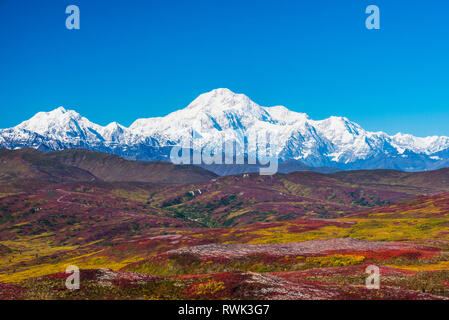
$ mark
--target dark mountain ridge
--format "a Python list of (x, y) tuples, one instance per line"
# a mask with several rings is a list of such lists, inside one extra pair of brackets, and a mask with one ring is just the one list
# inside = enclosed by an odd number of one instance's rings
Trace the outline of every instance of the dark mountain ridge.
[(196, 183), (205, 181), (215, 178), (215, 174), (199, 167), (187, 165), (176, 166), (166, 162), (142, 162), (126, 160), (115, 155), (80, 149), (75, 149), (51, 152), (43, 152), (32, 149), (26, 148), (18, 150), (0, 150), (0, 179), (41, 179), (55, 181), (90, 181), (96, 178), (109, 182), (138, 182), (174, 184), (181, 183)]

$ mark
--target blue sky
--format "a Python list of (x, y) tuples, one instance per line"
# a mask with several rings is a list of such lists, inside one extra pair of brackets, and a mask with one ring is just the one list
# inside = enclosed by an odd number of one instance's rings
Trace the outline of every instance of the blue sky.
[[(103, 0), (0, 0), (0, 128), (11, 127), (41, 111), (63, 106), (73, 108), (92, 121), (103, 125), (115, 120), (128, 126), (137, 118), (165, 115), (185, 106), (201, 93), (220, 87), (226, 87), (236, 92), (244, 93), (261, 105), (284, 105), (293, 110), (308, 113), (313, 119), (322, 119), (332, 115), (345, 116), (369, 130), (393, 133), (400, 131), (419, 135), (449, 135), (449, 24), (447, 18), (449, 3), (445, 0), (372, 0), (368, 1), (334, 0), (229, 0), (225, 1), (209, 0), (109, 1)], [(381, 12), (381, 30), (366, 30), (365, 25), (365, 8), (370, 4), (378, 5)], [(81, 30), (65, 29), (65, 7), (71, 4), (78, 5), (81, 12)]]

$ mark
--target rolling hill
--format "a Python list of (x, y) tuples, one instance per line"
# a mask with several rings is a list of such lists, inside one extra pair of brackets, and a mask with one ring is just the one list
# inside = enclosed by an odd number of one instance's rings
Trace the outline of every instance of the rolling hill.
[[(104, 299), (108, 298), (133, 299), (274, 299), (331, 299), (335, 298), (354, 299), (444, 299), (446, 295), (439, 293), (449, 282), (449, 227), (448, 218), (449, 170), (410, 173), (391, 170), (348, 171), (325, 174), (307, 171), (261, 176), (255, 173), (220, 177), (201, 168), (186, 166), (179, 167), (164, 163), (142, 163), (124, 160), (112, 155), (83, 150), (68, 150), (46, 153), (28, 149), (0, 152), (0, 299)], [(387, 282), (378, 293), (364, 289), (365, 268), (372, 263), (379, 266)], [(81, 291), (71, 292), (63, 289), (66, 265), (77, 265), (82, 269), (83, 285)]]
[(44, 153), (33, 149), (10, 150), (0, 150), (0, 173), (2, 178), (35, 179), (46, 179), (62, 181), (89, 181), (97, 178), (104, 181), (113, 182), (140, 182), (173, 184), (186, 183), (195, 183), (209, 180), (217, 176), (213, 173), (195, 166), (176, 166), (170, 163), (162, 162), (140, 162), (122, 159), (118, 156), (86, 150), (78, 149)]

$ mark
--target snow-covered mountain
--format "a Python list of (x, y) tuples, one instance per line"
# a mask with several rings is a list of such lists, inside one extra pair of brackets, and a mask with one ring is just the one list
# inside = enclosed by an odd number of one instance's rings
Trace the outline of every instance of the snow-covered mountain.
[(248, 158), (255, 154), (260, 145), (249, 145), (248, 140), (254, 137), (268, 134), (276, 138), (276, 155), (281, 160), (296, 159), (310, 166), (332, 166), (345, 169), (366, 169), (389, 168), (411, 171), (435, 169), (445, 166), (449, 163), (449, 137), (439, 136), (421, 138), (401, 133), (391, 136), (381, 132), (369, 132), (344, 117), (333, 117), (318, 121), (310, 119), (306, 114), (294, 112), (282, 106), (266, 107), (260, 106), (242, 94), (236, 94), (227, 89), (217, 89), (201, 95), (185, 108), (163, 117), (136, 120), (129, 128), (114, 122), (104, 127), (91, 122), (74, 111), (60, 107), (50, 112), (40, 112), (30, 119), (12, 128), (0, 130), (0, 147), (11, 149), (29, 147), (46, 151), (73, 148), (85, 148), (97, 151), (113, 153), (130, 159), (145, 160), (169, 160), (169, 154), (172, 146), (184, 144), (193, 137), (193, 148), (208, 146), (214, 150), (220, 150), (222, 137), (227, 142), (234, 142)]

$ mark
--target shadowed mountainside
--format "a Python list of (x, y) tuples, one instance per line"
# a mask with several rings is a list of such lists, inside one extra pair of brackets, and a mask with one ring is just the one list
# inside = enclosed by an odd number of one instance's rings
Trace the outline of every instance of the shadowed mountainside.
[(31, 180), (29, 179), (44, 180), (50, 182), (90, 181), (95, 179), (95, 176), (83, 169), (70, 165), (65, 164), (57, 159), (48, 157), (47, 155), (33, 149), (26, 149), (14, 151), (11, 151), (0, 149), (0, 180), (7, 180), (11, 181), (18, 180)]
[[(231, 175), (235, 175), (249, 173), (258, 173), (261, 168), (268, 167), (257, 164), (247, 164), (247, 159), (245, 159), (245, 164), (218, 164), (206, 165), (204, 163), (201, 167), (213, 172), (218, 175), (222, 176)], [(298, 171), (309, 171), (323, 173), (332, 173), (340, 171), (339, 169), (330, 167), (314, 167), (308, 166), (304, 163), (300, 161), (291, 159), (278, 163), (278, 168), (277, 172), (286, 174)]]
[(126, 160), (114, 155), (86, 150), (77, 149), (43, 153), (30, 148), (12, 151), (0, 150), (0, 178), (39, 179), (47, 179), (63, 181), (89, 181), (95, 178), (110, 182), (138, 182), (175, 184), (180, 183), (196, 183), (209, 180), (216, 177), (216, 175), (204, 169), (194, 166), (178, 166), (165, 162), (141, 162)]

